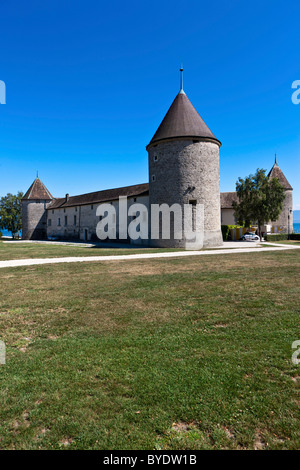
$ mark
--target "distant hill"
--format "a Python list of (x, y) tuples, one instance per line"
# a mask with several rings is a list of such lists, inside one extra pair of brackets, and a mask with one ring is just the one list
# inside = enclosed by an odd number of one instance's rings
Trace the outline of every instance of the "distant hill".
[(293, 213), (293, 222), (298, 223), (300, 223), (300, 210), (294, 210)]

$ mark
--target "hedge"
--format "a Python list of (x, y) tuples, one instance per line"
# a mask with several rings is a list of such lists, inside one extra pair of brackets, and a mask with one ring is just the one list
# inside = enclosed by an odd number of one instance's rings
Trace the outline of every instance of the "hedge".
[(300, 240), (300, 233), (293, 233), (290, 235), (290, 239), (293, 240)]
[(278, 233), (276, 234), (268, 234), (264, 235), (265, 242), (266, 241), (277, 241), (288, 240), (288, 234), (286, 233)]

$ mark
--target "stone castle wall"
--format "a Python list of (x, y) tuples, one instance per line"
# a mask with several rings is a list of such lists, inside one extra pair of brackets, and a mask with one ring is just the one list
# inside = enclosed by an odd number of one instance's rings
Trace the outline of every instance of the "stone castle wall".
[(47, 218), (46, 209), (51, 201), (49, 200), (42, 201), (40, 200), (22, 200), (22, 239), (42, 240), (47, 238)]
[[(195, 201), (199, 204), (204, 204), (204, 246), (217, 246), (222, 244), (220, 204), (219, 148), (216, 143), (190, 140), (175, 140), (177, 141), (162, 142), (149, 148), (149, 204), (159, 204), (166, 203), (170, 205), (177, 203), (181, 205)], [(185, 240), (160, 240), (152, 241), (153, 246), (170, 246), (185, 247)]]
[[(92, 241), (101, 241), (97, 238), (96, 231), (96, 227), (100, 219), (96, 214), (99, 203), (95, 204), (89, 204), (78, 206), (53, 209), (49, 208), (47, 212), (47, 233), (48, 237), (54, 237), (58, 239)], [(123, 243), (130, 242), (130, 240), (119, 240), (119, 200), (105, 202), (105, 204), (110, 204), (116, 209), (116, 218), (117, 240)], [(148, 207), (149, 201), (148, 196), (134, 197), (127, 198), (128, 209), (133, 203), (140, 203)], [(147, 244), (147, 241), (137, 240), (135, 244)], [(132, 217), (127, 217), (127, 227), (132, 219)]]
[(273, 227), (282, 227), (282, 232), (285, 233), (292, 233), (293, 231), (293, 191), (291, 190), (286, 190), (286, 194), (285, 199), (283, 203), (283, 208), (281, 213), (279, 217), (276, 221), (272, 221), (268, 223)]

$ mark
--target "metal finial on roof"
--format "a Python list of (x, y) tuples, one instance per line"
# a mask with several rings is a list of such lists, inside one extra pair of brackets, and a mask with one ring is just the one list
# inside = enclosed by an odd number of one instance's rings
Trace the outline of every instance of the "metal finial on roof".
[(181, 94), (185, 94), (183, 88), (183, 65), (181, 61), (181, 67), (180, 69), (181, 77), (180, 92)]
[(37, 178), (39, 178), (38, 169), (37, 171)]
[(277, 160), (277, 155), (275, 152), (275, 165), (277, 166), (278, 165)]

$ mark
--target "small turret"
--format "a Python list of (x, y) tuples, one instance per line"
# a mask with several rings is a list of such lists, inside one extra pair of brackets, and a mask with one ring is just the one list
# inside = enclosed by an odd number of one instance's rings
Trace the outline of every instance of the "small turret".
[(47, 215), (46, 210), (53, 198), (51, 194), (42, 182), (37, 175), (36, 178), (22, 199), (22, 239), (38, 240), (47, 238)]
[(285, 190), (285, 199), (283, 203), (283, 208), (281, 213), (277, 221), (272, 221), (271, 224), (272, 227), (278, 227), (281, 231), (289, 234), (293, 232), (293, 189), (292, 187), (283, 173), (277, 162), (277, 156), (275, 153), (275, 162), (268, 175), (269, 179), (277, 178), (284, 188)]

